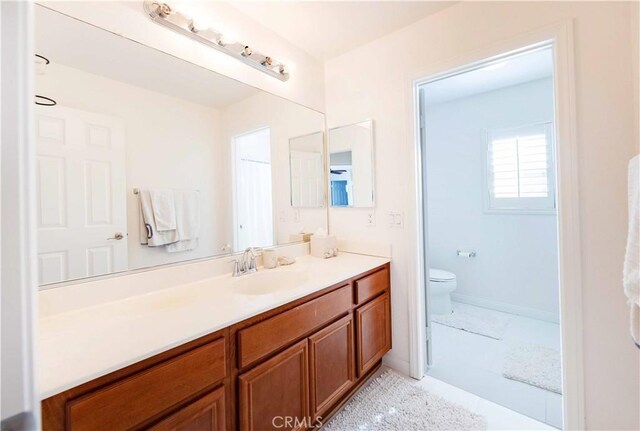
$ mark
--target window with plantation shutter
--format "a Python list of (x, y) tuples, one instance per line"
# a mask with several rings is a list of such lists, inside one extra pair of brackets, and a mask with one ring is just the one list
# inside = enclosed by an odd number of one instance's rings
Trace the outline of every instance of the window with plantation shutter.
[(536, 125), (507, 130), (492, 131), (487, 134), (487, 145), (486, 149), (488, 201), (486, 209), (490, 212), (555, 212), (555, 170), (551, 123)]

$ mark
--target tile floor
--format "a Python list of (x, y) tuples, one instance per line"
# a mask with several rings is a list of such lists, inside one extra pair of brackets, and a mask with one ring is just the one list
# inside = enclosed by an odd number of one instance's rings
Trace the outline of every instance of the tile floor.
[[(502, 374), (503, 360), (509, 344), (513, 342), (521, 343), (529, 342), (560, 350), (560, 325), (515, 315), (510, 315), (511, 320), (501, 341), (435, 323), (432, 327), (433, 347), (433, 365), (429, 371), (426, 384), (437, 387), (444, 382), (468, 392), (470, 397), (476, 396), (477, 400), (470, 402), (477, 409), (499, 412), (490, 423), (491, 429), (553, 429), (545, 424), (562, 429), (562, 396), (552, 392), (523, 383), (504, 378)], [(521, 426), (509, 425), (512, 420)]]

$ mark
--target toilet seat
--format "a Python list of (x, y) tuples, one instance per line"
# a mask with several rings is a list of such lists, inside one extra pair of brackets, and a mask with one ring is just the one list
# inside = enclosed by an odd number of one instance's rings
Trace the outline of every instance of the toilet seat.
[(456, 279), (456, 275), (450, 272), (438, 269), (430, 268), (429, 273), (429, 275), (430, 281), (439, 282), (451, 281)]

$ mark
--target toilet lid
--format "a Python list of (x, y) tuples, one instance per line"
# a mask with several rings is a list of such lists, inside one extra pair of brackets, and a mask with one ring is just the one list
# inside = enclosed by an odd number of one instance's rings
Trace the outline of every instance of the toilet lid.
[(446, 281), (455, 280), (456, 276), (453, 273), (446, 271), (438, 269), (430, 268), (429, 275), (431, 281)]

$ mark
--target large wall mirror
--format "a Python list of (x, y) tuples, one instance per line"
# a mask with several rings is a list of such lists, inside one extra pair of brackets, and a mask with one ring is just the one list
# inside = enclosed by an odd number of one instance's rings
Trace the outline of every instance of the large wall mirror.
[(35, 79), (36, 94), (55, 100), (56, 106), (36, 106), (35, 117), (37, 155), (38, 251), (40, 285), (243, 251), (249, 246), (266, 247), (298, 241), (301, 232), (312, 232), (320, 227), (327, 228), (326, 181), (324, 175), (324, 118), (323, 114), (41, 6), (35, 6), (36, 52), (49, 60), (39, 59)]
[(374, 175), (373, 152), (373, 124), (371, 120), (332, 129), (329, 130), (329, 150), (331, 207), (374, 207)]

